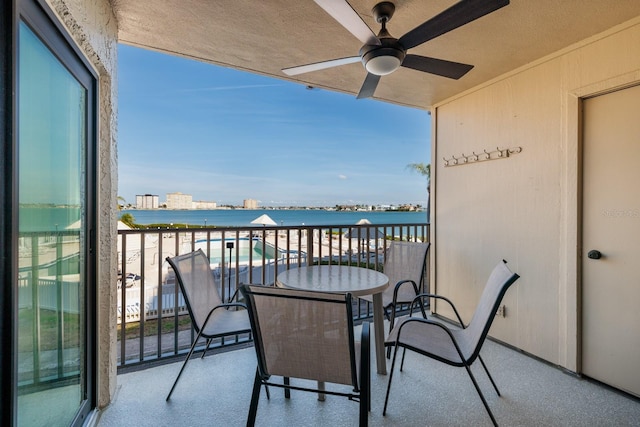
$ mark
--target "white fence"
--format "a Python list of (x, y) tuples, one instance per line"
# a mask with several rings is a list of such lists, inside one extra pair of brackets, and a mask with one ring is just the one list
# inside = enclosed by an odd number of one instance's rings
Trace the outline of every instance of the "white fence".
[[(156, 319), (159, 317), (169, 317), (175, 315), (175, 292), (163, 293), (161, 297), (158, 297), (158, 288), (147, 289), (153, 295), (149, 297), (145, 297), (146, 301), (143, 305), (140, 303), (141, 289), (127, 289), (127, 301), (137, 301), (126, 304), (124, 311), (125, 313), (125, 322), (140, 321), (142, 313), (141, 306), (144, 306), (144, 319)], [(178, 292), (178, 314), (188, 314), (187, 308), (182, 294)], [(117, 319), (118, 325), (122, 320), (122, 308), (121, 299), (119, 298), (117, 309)]]
[(29, 309), (33, 308), (34, 298), (37, 298), (37, 306), (42, 309), (77, 314), (80, 312), (79, 281), (47, 279), (39, 279), (37, 288), (33, 289), (31, 278), (21, 278), (18, 283), (18, 293), (19, 309)]
[[(124, 290), (124, 307), (125, 322), (133, 322), (141, 320), (143, 309), (145, 319), (156, 319), (160, 317), (169, 317), (175, 315), (175, 289), (176, 283), (172, 280), (167, 284), (165, 280), (163, 285), (146, 287), (143, 294), (139, 281), (135, 283), (133, 287)], [(225, 275), (221, 274), (222, 267), (213, 267), (212, 273), (221, 295), (227, 300), (235, 292), (236, 284), (250, 283), (250, 279), (263, 278), (265, 283), (274, 283), (276, 274), (276, 263), (278, 271), (283, 271), (286, 267), (286, 258), (268, 261), (264, 266), (264, 277), (262, 265), (251, 267), (247, 265), (225, 270)], [(123, 309), (122, 289), (118, 289), (117, 322), (121, 324)], [(178, 291), (178, 314), (189, 314), (182, 294)], [(224, 282), (221, 281), (224, 276)]]

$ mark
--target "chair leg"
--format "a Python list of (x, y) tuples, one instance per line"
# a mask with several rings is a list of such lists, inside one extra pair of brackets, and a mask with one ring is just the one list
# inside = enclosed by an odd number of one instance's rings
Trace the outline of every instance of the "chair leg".
[(203, 352), (201, 356), (201, 359), (203, 359), (209, 347), (211, 342), (212, 342), (212, 339), (207, 339), (205, 347)]
[(237, 303), (238, 301), (237, 297), (239, 294), (239, 289), (240, 288), (236, 289), (231, 297), (230, 297), (228, 302), (233, 302), (235, 299)]
[(389, 373), (389, 379), (387, 388), (386, 393), (384, 406), (383, 411), (383, 416), (385, 416), (389, 397), (391, 384), (396, 360), (399, 345), (395, 345), (392, 363)]
[(251, 400), (249, 412), (247, 422), (247, 427), (254, 427), (255, 422), (259, 400), (260, 390), (262, 383), (259, 374), (258, 369), (256, 369), (256, 372)]
[(425, 305), (423, 299), (424, 298), (420, 298), (419, 303), (421, 311), (422, 314), (424, 319), (427, 319), (427, 313), (426, 315)]
[[(424, 303), (423, 302), (421, 298), (419, 302), (419, 303), (422, 314), (424, 319), (427, 319), (427, 315), (425, 309)], [(403, 348), (403, 352), (402, 357), (400, 369), (401, 373), (403, 371), (405, 358), (406, 352), (406, 348)]]
[(501, 396), (500, 391), (499, 391), (497, 386), (489, 372), (482, 358), (478, 354), (478, 359), (479, 359), (483, 367), (493, 386), (498, 396)]
[(489, 407), (487, 402), (481, 390), (480, 389), (478, 384), (473, 375), (469, 366), (465, 364), (465, 367), (469, 376), (472, 381), (475, 388), (481, 399), (483, 404), (489, 415), (492, 421), (493, 425), (497, 427), (498, 425), (492, 412)]
[(177, 377), (174, 382), (172, 387), (169, 393), (166, 398), (167, 402), (170, 398), (188, 362), (193, 353), (195, 346), (197, 342), (200, 337), (201, 333), (198, 333), (197, 337), (194, 340), (185, 360)]
[[(289, 388), (285, 388), (284, 391), (285, 394), (285, 398), (289, 399), (290, 397), (290, 390)], [(290, 384), (290, 378), (288, 377), (284, 377), (284, 384), (285, 386), (289, 386)]]
[[(368, 417), (371, 407), (370, 379), (366, 374), (361, 377), (360, 399), (359, 406), (359, 427), (368, 427)], [(360, 367), (369, 370), (371, 367)]]
[(368, 414), (371, 410), (371, 368), (370, 335), (370, 323), (363, 323), (363, 328), (361, 342), (361, 364), (360, 368), (361, 396), (361, 423), (363, 418), (362, 409), (363, 411), (362, 403), (363, 399), (366, 399), (366, 405), (367, 413), (363, 414), (368, 424)]
[(359, 427), (368, 427), (368, 416), (370, 409), (368, 404), (370, 395), (368, 389), (365, 396), (365, 388), (361, 389), (361, 393), (359, 407)]
[[(392, 312), (390, 317), (388, 317), (389, 321), (389, 332), (390, 334), (394, 326), (395, 320), (395, 316), (396, 312), (394, 303), (393, 305), (392, 303)], [(391, 352), (391, 347), (388, 347), (386, 353), (386, 358), (390, 360)], [(385, 309), (386, 313), (387, 309)]]

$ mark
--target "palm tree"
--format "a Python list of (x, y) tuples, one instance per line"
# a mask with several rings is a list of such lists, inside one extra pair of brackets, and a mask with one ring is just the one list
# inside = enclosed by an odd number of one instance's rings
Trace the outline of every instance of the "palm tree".
[(412, 163), (407, 165), (407, 168), (411, 169), (416, 172), (426, 177), (428, 181), (428, 185), (429, 187), (430, 179), (430, 164), (420, 163)]
[(412, 163), (407, 165), (407, 168), (424, 176), (427, 178), (427, 191), (428, 195), (427, 206), (427, 220), (430, 221), (430, 174), (431, 176), (430, 164), (424, 163)]
[(122, 214), (119, 220), (128, 226), (132, 228), (136, 228), (135, 220), (134, 216), (130, 213), (125, 213), (123, 214)]
[(121, 196), (117, 196), (117, 206), (118, 210), (122, 210), (126, 203), (126, 200)]

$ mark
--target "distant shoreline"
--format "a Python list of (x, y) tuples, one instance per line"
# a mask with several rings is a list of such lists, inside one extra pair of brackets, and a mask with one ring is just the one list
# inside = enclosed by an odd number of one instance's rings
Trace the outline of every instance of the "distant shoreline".
[(188, 224), (192, 226), (208, 226), (212, 227), (233, 226), (241, 227), (248, 226), (253, 227), (252, 221), (262, 214), (269, 215), (278, 226), (347, 225), (354, 224), (362, 219), (366, 219), (373, 224), (394, 224), (427, 223), (426, 211), (348, 211), (342, 211), (322, 209), (218, 209), (212, 210), (190, 209), (129, 209), (120, 211), (118, 217), (127, 212), (134, 217), (134, 222), (141, 225), (158, 224)]
[(328, 207), (298, 207), (294, 208), (284, 207), (267, 207), (255, 208), (233, 207), (219, 207), (211, 209), (207, 209), (193, 208), (189, 209), (185, 208), (178, 209), (170, 208), (146, 208), (126, 207), (120, 211), (218, 211), (216, 210), (227, 211), (237, 210), (246, 211), (262, 211), (266, 210), (283, 211), (297, 211), (320, 210), (332, 212), (413, 212), (424, 212), (427, 210), (422, 207), (414, 207), (414, 209), (395, 208), (381, 209), (339, 209)]

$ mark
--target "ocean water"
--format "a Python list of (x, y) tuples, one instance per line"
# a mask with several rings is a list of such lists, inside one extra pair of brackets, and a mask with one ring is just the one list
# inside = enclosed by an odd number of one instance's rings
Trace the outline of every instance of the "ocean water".
[(46, 205), (41, 206), (19, 206), (19, 228), (20, 232), (49, 232), (69, 230), (71, 228), (78, 229), (78, 222), (81, 212), (80, 207), (53, 207)]
[(144, 225), (159, 223), (169, 224), (176, 223), (205, 226), (235, 226), (239, 227), (254, 226), (251, 221), (264, 214), (268, 215), (279, 225), (285, 226), (318, 225), (347, 225), (354, 224), (361, 219), (366, 219), (373, 224), (398, 224), (421, 223), (427, 222), (426, 211), (408, 212), (358, 211), (294, 210), (276, 210), (268, 209), (246, 210), (242, 209), (224, 210), (137, 210), (122, 210), (119, 214), (128, 213), (132, 214), (136, 223)]

